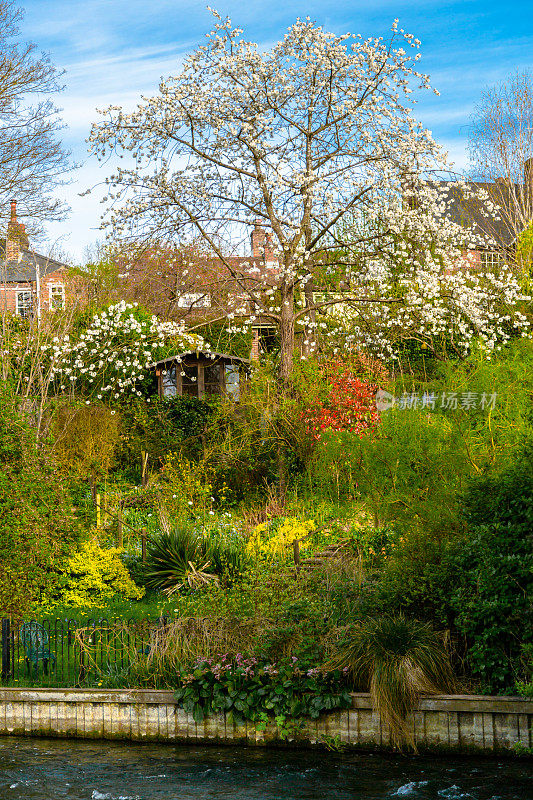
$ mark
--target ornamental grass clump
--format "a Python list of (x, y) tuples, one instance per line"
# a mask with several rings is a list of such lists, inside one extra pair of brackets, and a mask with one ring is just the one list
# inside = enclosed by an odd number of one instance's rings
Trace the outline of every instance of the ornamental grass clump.
[(370, 619), (354, 630), (349, 641), (341, 648), (328, 666), (334, 668), (347, 668), (356, 687), (371, 694), (374, 707), (378, 710), (383, 721), (388, 724), (393, 743), (400, 746), (406, 743), (416, 750), (412, 726), (409, 717), (416, 707), (422, 694), (453, 692), (455, 683), (447, 653), (429, 624), (399, 616)]

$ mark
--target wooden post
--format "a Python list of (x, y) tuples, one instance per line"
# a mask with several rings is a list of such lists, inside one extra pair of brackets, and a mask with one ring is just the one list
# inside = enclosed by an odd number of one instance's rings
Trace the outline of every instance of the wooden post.
[(99, 529), (101, 526), (101, 508), (100, 495), (98, 492), (96, 495), (96, 527)]
[(85, 641), (85, 635), (82, 631), (80, 634), (80, 643), (79, 670), (78, 683), (76, 688), (79, 688), (82, 683), (85, 679), (86, 675), (86, 670), (84, 658), (85, 652), (84, 653)]
[(147, 534), (146, 527), (142, 527), (141, 530), (141, 535), (142, 557), (142, 563), (146, 563), (146, 552)]
[(293, 547), (294, 563), (298, 572), (299, 572), (300, 568), (300, 539), (295, 539), (293, 543)]
[(202, 363), (198, 363), (197, 370), (197, 377), (198, 395), (199, 399), (204, 399), (205, 395), (204, 370), (204, 366)]
[(117, 547), (123, 549), (123, 530), (122, 513), (123, 511), (122, 500), (120, 500), (118, 505), (117, 518)]
[(6, 618), (2, 619), (1, 632), (1, 674), (2, 680), (8, 680), (11, 673), (11, 652), (10, 643), (11, 637), (10, 624), (10, 620)]
[(141, 484), (143, 488), (146, 488), (148, 481), (148, 454), (144, 449), (141, 453)]

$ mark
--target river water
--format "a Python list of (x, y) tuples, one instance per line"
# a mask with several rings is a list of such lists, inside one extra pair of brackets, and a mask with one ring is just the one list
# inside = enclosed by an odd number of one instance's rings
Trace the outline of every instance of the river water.
[(0, 737), (0, 800), (55, 800), (59, 798), (79, 800), (393, 800), (398, 797), (413, 800), (533, 800), (533, 763), (529, 761), (495, 760), (475, 758), (385, 756), (348, 753), (183, 746), (96, 741), (29, 739)]

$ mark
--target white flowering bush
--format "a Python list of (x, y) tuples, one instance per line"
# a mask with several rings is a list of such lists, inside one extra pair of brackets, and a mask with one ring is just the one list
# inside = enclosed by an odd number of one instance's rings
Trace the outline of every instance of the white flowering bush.
[[(465, 357), (474, 346), (489, 355), (514, 337), (529, 336), (531, 325), (527, 311), (531, 298), (526, 294), (510, 266), (503, 262), (489, 269), (472, 268), (468, 258), (468, 249), (480, 243), (468, 241), (469, 233), (454, 223), (449, 223), (435, 215), (436, 196), (430, 186), (424, 226), (418, 221), (416, 230), (408, 209), (398, 209), (398, 228), (403, 227), (402, 233), (396, 236), (388, 253), (383, 253), (379, 259), (370, 259), (357, 270), (351, 270), (349, 276), (350, 290), (345, 293), (343, 302), (327, 307), (326, 314), (307, 324), (319, 334), (323, 329), (337, 350), (367, 347), (377, 355), (386, 358), (396, 357), (402, 344), (409, 340), (436, 353)], [(358, 302), (357, 297), (369, 297), (368, 303)], [(422, 212), (419, 205), (416, 211), (418, 219)], [(425, 194), (421, 186), (420, 197)]]
[(50, 344), (43, 346), (50, 356), (52, 373), (63, 391), (70, 386), (100, 399), (106, 396), (116, 399), (129, 392), (141, 396), (140, 384), (148, 377), (150, 364), (171, 352), (176, 353), (207, 348), (201, 336), (187, 332), (182, 324), (162, 321), (132, 304), (120, 302), (94, 315), (85, 329), (76, 336), (67, 334), (62, 337), (55, 337)]

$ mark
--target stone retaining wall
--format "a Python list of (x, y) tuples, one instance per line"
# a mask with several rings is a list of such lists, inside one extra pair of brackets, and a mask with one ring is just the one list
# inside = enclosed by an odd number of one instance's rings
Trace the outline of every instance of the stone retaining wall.
[[(276, 726), (272, 724), (263, 732), (251, 724), (237, 726), (222, 715), (210, 718), (201, 723), (195, 723), (191, 715), (176, 706), (172, 692), (143, 690), (19, 689), (0, 689), (0, 735), (49, 736), (179, 742), (261, 745), (294, 742), (304, 745), (334, 743), (363, 748), (390, 748), (389, 734), (377, 713), (373, 712), (369, 694), (352, 694), (352, 709), (325, 715), (318, 720), (308, 720), (292, 739), (282, 740)], [(533, 701), (516, 698), (476, 696), (436, 696), (423, 699), (413, 718), (415, 738), (420, 750), (453, 750), (463, 752), (474, 750), (490, 753), (511, 750), (517, 742), (530, 749), (533, 745)]]

